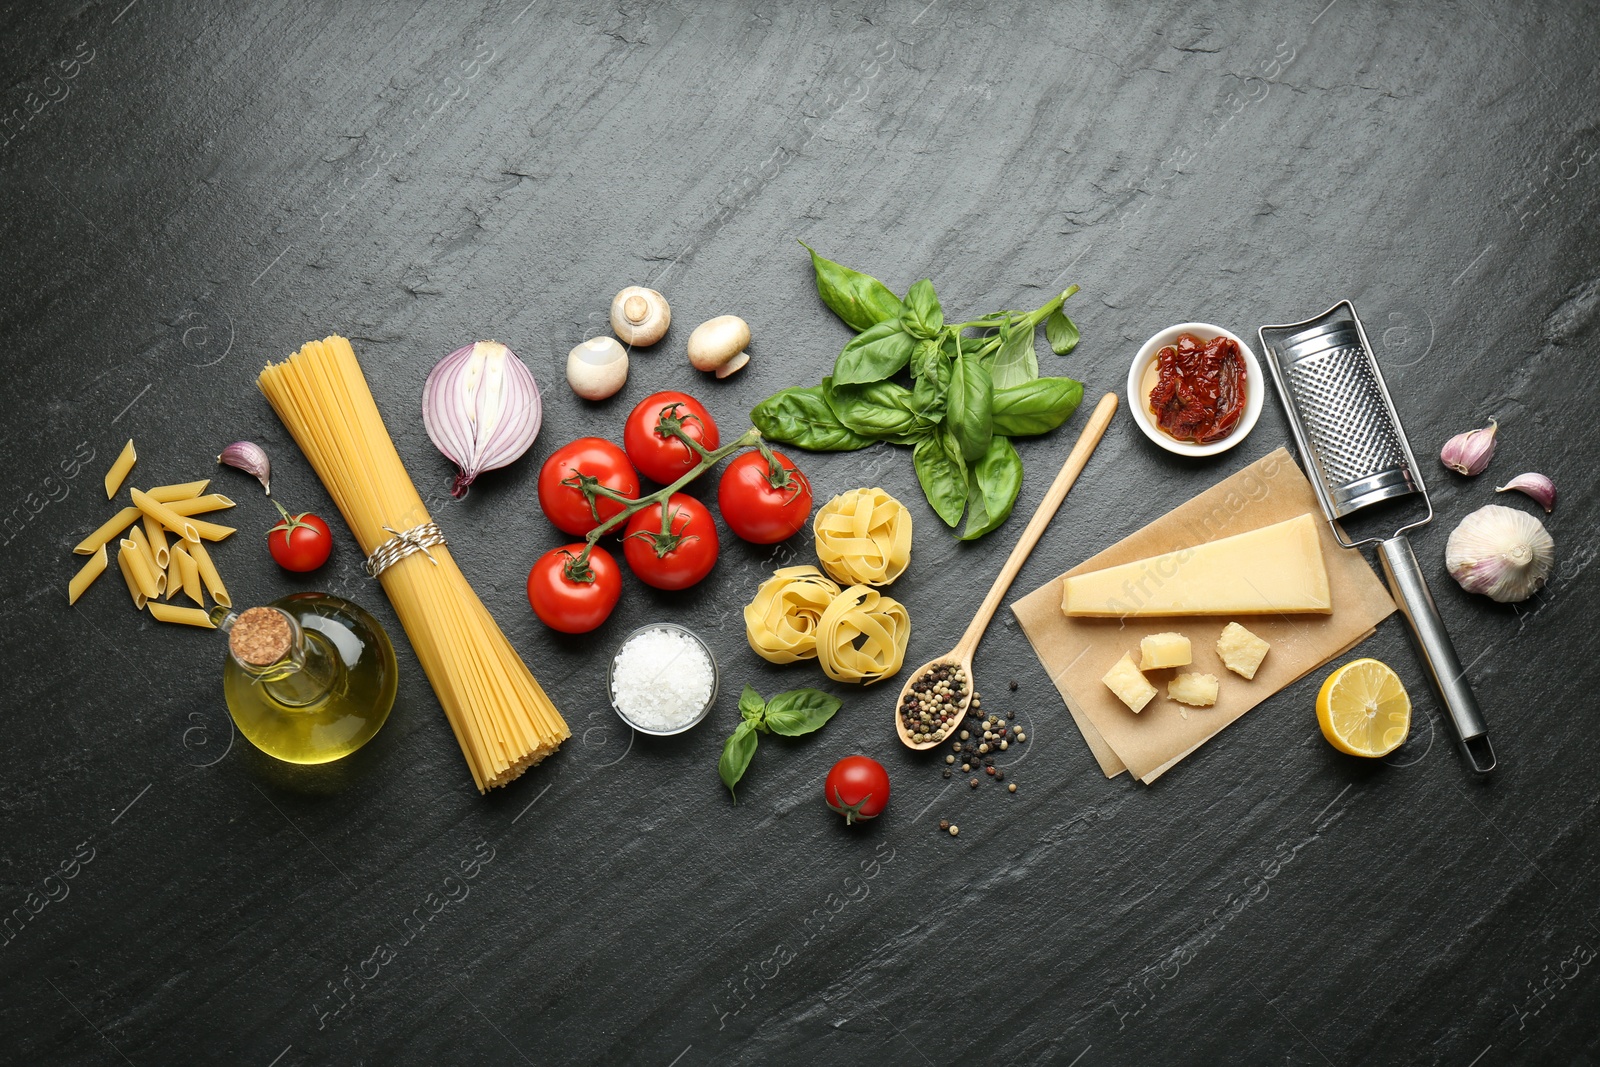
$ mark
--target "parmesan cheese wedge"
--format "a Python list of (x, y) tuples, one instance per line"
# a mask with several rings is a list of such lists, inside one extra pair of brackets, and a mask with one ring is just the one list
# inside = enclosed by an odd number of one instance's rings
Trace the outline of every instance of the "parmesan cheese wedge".
[(1279, 614), (1329, 614), (1332, 610), (1330, 586), (1322, 557), (1316, 518), (1307, 513), (1291, 520), (1189, 548), (1063, 579), (1063, 613), (1069, 616), (1118, 617)]

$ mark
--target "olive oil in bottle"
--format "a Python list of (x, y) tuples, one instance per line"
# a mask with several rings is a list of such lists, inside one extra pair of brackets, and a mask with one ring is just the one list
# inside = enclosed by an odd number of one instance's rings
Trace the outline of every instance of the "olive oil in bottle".
[(392, 644), (378, 621), (358, 605), (329, 594), (305, 591), (234, 615), (217, 610), (219, 627), (228, 633), (229, 648), (224, 668), (224, 692), (232, 718), (245, 738), (269, 755), (294, 764), (321, 764), (349, 755), (373, 737), (387, 719), (396, 695), (398, 670)]

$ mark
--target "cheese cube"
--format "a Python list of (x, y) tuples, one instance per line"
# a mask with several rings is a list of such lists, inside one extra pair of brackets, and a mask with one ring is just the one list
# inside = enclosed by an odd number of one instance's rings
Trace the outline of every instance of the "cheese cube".
[(1193, 706), (1210, 706), (1215, 704), (1219, 690), (1219, 682), (1215, 676), (1209, 674), (1189, 673), (1176, 675), (1168, 684), (1168, 696), (1175, 701)]
[(1135, 713), (1141, 711), (1157, 693), (1157, 689), (1148, 681), (1135, 665), (1130, 654), (1125, 654), (1102, 680), (1113, 693)]
[(1228, 669), (1248, 679), (1252, 679), (1270, 648), (1270, 644), (1236, 622), (1231, 622), (1222, 632), (1216, 643), (1217, 653)]
[(1139, 664), (1140, 671), (1188, 665), (1192, 662), (1191, 641), (1184, 635), (1174, 632), (1164, 632), (1147, 636), (1141, 640), (1141, 660)]

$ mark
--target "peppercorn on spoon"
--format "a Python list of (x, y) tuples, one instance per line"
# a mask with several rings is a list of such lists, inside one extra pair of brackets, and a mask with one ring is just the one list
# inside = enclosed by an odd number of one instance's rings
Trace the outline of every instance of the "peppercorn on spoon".
[[(944, 741), (965, 717), (974, 692), (972, 659), (979, 642), (1005, 594), (1097, 446), (1109, 424), (1118, 405), (1117, 394), (1108, 392), (1097, 404), (1073, 448), (1020, 537), (970, 623), (953, 650), (919, 667), (904, 685), (896, 701), (894, 713), (896, 730), (902, 743), (915, 750), (927, 750)], [(926, 706), (929, 718), (924, 724), (920, 717)]]

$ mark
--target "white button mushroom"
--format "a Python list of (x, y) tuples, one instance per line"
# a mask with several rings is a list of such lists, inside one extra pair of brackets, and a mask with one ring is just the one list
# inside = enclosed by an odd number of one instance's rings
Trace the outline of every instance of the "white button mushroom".
[(751, 339), (750, 328), (744, 319), (734, 315), (722, 315), (700, 324), (692, 333), (688, 342), (688, 359), (696, 369), (715, 373), (718, 378), (725, 378), (743, 367), (749, 360), (747, 349)]
[(659, 341), (669, 327), (671, 317), (670, 308), (664, 297), (655, 290), (638, 286), (630, 286), (619, 292), (611, 304), (610, 319), (613, 330), (624, 343), (637, 346), (649, 346)]
[(591, 400), (601, 400), (614, 395), (625, 383), (628, 373), (628, 356), (619, 342), (611, 337), (597, 337), (581, 343), (569, 351), (566, 372), (569, 384), (578, 396)]

